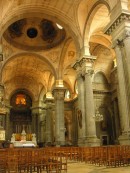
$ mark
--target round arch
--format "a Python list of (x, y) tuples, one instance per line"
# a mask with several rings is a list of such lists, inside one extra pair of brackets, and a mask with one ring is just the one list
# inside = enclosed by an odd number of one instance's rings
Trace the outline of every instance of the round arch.
[[(97, 12), (100, 7), (104, 5), (108, 10), (108, 12), (110, 12), (110, 8), (109, 4), (105, 1), (104, 1), (100, 0), (102, 1), (97, 1), (92, 7), (88, 14), (85, 24), (83, 35), (83, 40), (84, 48), (87, 47), (89, 49), (89, 45), (90, 33), (91, 24), (95, 13)], [(89, 50), (88, 50), (87, 51), (89, 54)]]
[(16, 94), (17, 93), (22, 91), (23, 92), (29, 96), (31, 98), (32, 102), (34, 101), (34, 97), (33, 93), (26, 89), (23, 88), (15, 90), (10, 93), (10, 97), (7, 99), (11, 100), (12, 96)]
[(7, 63), (13, 60), (13, 59), (18, 58), (24, 55), (29, 55), (31, 59), (31, 55), (36, 56), (38, 58), (39, 58), (45, 62), (50, 68), (54, 75), (55, 79), (57, 79), (57, 74), (55, 69), (51, 63), (50, 61), (49, 61), (44, 57), (43, 56), (33, 52), (19, 52), (13, 55), (5, 61), (5, 62), (2, 67), (1, 72), (1, 82), (2, 80), (2, 76), (4, 68), (6, 65), (7, 64), (9, 64)]

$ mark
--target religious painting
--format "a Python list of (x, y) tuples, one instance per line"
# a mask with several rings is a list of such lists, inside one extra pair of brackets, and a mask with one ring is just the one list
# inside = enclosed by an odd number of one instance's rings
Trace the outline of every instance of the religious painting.
[(26, 105), (26, 96), (23, 94), (17, 94), (16, 99), (16, 105)]

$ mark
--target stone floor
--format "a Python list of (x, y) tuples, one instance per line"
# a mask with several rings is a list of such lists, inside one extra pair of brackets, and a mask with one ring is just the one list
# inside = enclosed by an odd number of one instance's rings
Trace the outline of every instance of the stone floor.
[(102, 167), (92, 165), (84, 164), (86, 163), (82, 163), (76, 162), (78, 163), (68, 163), (68, 169), (67, 173), (130, 173), (130, 166), (124, 167), (111, 168), (107, 168), (102, 166)]

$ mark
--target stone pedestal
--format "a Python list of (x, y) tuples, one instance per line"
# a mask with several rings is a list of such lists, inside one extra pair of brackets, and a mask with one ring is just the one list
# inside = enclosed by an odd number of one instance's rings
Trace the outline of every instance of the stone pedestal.
[(119, 136), (118, 141), (119, 139), (120, 145), (130, 145), (130, 128), (128, 132), (123, 132), (121, 136)]

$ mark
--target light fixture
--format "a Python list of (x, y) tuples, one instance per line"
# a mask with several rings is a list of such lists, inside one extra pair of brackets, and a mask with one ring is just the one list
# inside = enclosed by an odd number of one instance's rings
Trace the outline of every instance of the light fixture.
[(56, 24), (59, 29), (63, 29), (63, 27), (57, 23)]

